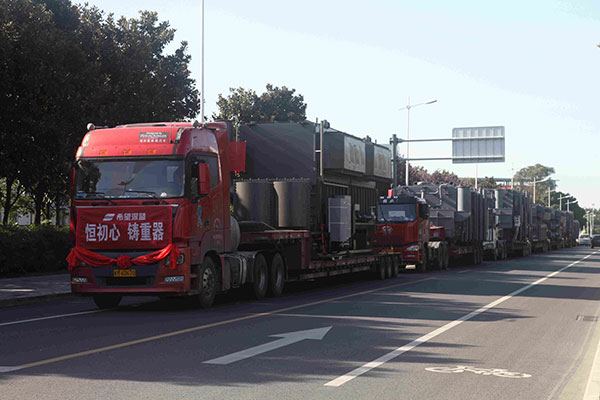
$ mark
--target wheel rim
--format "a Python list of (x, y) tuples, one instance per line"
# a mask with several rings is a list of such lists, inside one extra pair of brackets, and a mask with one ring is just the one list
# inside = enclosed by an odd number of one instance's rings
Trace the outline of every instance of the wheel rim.
[(282, 282), (282, 272), (280, 268), (277, 268), (276, 271), (275, 281), (275, 285), (278, 287), (280, 287)]
[(266, 274), (264, 269), (262, 268), (260, 268), (258, 274), (259, 272), (258, 281), (258, 286), (261, 290), (265, 287), (266, 279)]
[(211, 269), (209, 268), (205, 268), (203, 272), (202, 279), (202, 291), (204, 295), (210, 295), (212, 292), (214, 288), (214, 275)]

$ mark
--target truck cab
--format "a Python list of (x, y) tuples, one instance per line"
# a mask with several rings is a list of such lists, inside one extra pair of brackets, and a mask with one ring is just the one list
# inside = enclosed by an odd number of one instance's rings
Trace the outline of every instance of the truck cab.
[(93, 296), (98, 306), (104, 308), (118, 305), (122, 295), (179, 295), (197, 293), (200, 285), (211, 285), (213, 297), (221, 278), (216, 275), (219, 254), (234, 250), (237, 246), (230, 219), (230, 172), (244, 167), (243, 144), (229, 141), (232, 134), (231, 126), (223, 121), (200, 126), (196, 123), (156, 123), (128, 125), (99, 129), (90, 124), (76, 155), (71, 194), (71, 234), (75, 245), (68, 258), (73, 293)]
[(419, 270), (427, 267), (427, 244), (430, 238), (429, 213), (428, 205), (424, 201), (413, 196), (399, 195), (379, 198), (377, 213), (377, 228), (373, 238), (373, 244), (383, 252), (388, 252), (401, 255), (404, 264), (415, 264)]

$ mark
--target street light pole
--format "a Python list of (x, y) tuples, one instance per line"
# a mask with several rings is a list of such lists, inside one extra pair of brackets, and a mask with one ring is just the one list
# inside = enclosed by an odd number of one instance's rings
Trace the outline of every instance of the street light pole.
[(595, 222), (594, 220), (595, 218), (595, 210), (594, 208), (595, 204), (592, 204), (591, 215), (591, 225), (590, 234), (593, 235)]
[(537, 182), (536, 177), (534, 177), (533, 186), (533, 202), (535, 205), (536, 199), (536, 183), (541, 183), (549, 180), (550, 178), (550, 176), (546, 176), (546, 177), (538, 181)]
[(398, 110), (403, 111), (401, 110), (407, 109), (407, 132), (406, 155), (406, 164), (405, 175), (406, 173), (405, 182), (406, 186), (410, 185), (409, 184), (409, 161), (408, 163), (409, 155), (409, 149), (410, 129), (410, 109), (414, 107), (422, 105), (431, 104), (437, 102), (437, 99), (433, 99), (420, 103), (412, 105), (410, 103), (410, 97), (408, 97), (408, 104), (404, 107)]
[(562, 199), (564, 199), (572, 197), (573, 196), (567, 195), (565, 196), (559, 196), (559, 210), (563, 211), (562, 210)]

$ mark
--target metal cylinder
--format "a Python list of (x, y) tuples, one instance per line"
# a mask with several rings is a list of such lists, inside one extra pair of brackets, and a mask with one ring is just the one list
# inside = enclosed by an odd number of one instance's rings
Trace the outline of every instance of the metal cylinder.
[(273, 182), (274, 189), (277, 195), (278, 225), (281, 228), (293, 228), (308, 229), (310, 221), (310, 182), (306, 179), (299, 179), (295, 180), (285, 180)]
[(235, 202), (234, 213), (236, 218), (241, 221), (258, 221), (263, 222), (269, 225), (276, 225), (276, 216), (277, 210), (276, 197), (272, 182), (264, 180), (251, 180), (247, 181), (241, 181), (235, 182), (235, 189), (237, 197)]

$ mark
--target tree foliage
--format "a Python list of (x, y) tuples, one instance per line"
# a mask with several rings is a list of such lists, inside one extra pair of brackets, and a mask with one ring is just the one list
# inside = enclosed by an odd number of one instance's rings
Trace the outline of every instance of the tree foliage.
[[(522, 168), (514, 176), (514, 183), (523, 186), (531, 187), (531, 192), (533, 195), (533, 186), (534, 180), (539, 181), (555, 173), (555, 169), (538, 163), (534, 165)], [(535, 184), (536, 192), (536, 197), (534, 200), (535, 203), (544, 204), (547, 198), (548, 190), (554, 190), (556, 187), (556, 183), (550, 179), (550, 180)]]
[(267, 83), (266, 91), (259, 96), (256, 92), (250, 89), (238, 88), (229, 88), (229, 94), (226, 98), (221, 94), (218, 95), (217, 105), (219, 109), (218, 113), (213, 114), (213, 119), (218, 120), (228, 120), (232, 121), (237, 125), (252, 122), (299, 122), (306, 119), (306, 107), (303, 96), (299, 94), (295, 95), (295, 89), (289, 89), (285, 86), (279, 88)]
[(494, 189), (499, 187), (499, 186), (493, 177), (489, 177), (485, 176), (482, 180), (478, 182), (478, 187), (489, 189)]
[(0, 0), (0, 150), (0, 178), (6, 181), (1, 195), (4, 208), (14, 203), (9, 189), (17, 182), (25, 188), (35, 204), (37, 224), (41, 221), (41, 213), (48, 203), (63, 199), (67, 191), (70, 164), (88, 122), (103, 125), (193, 118), (199, 110), (199, 96), (187, 66), (191, 60), (184, 41), (173, 54), (164, 54), (165, 47), (173, 40), (174, 32), (167, 22), (160, 22), (155, 12), (142, 11), (139, 18), (115, 20), (112, 14), (106, 15), (95, 7), (75, 6), (68, 0)]
[[(449, 171), (443, 169), (441, 170), (437, 169), (432, 173), (422, 166), (414, 166), (409, 163), (409, 182), (412, 184), (418, 182), (443, 183), (462, 184), (466, 182), (461, 181), (457, 175)], [(405, 182), (405, 161), (398, 162), (397, 172), (398, 180), (402, 186)]]

